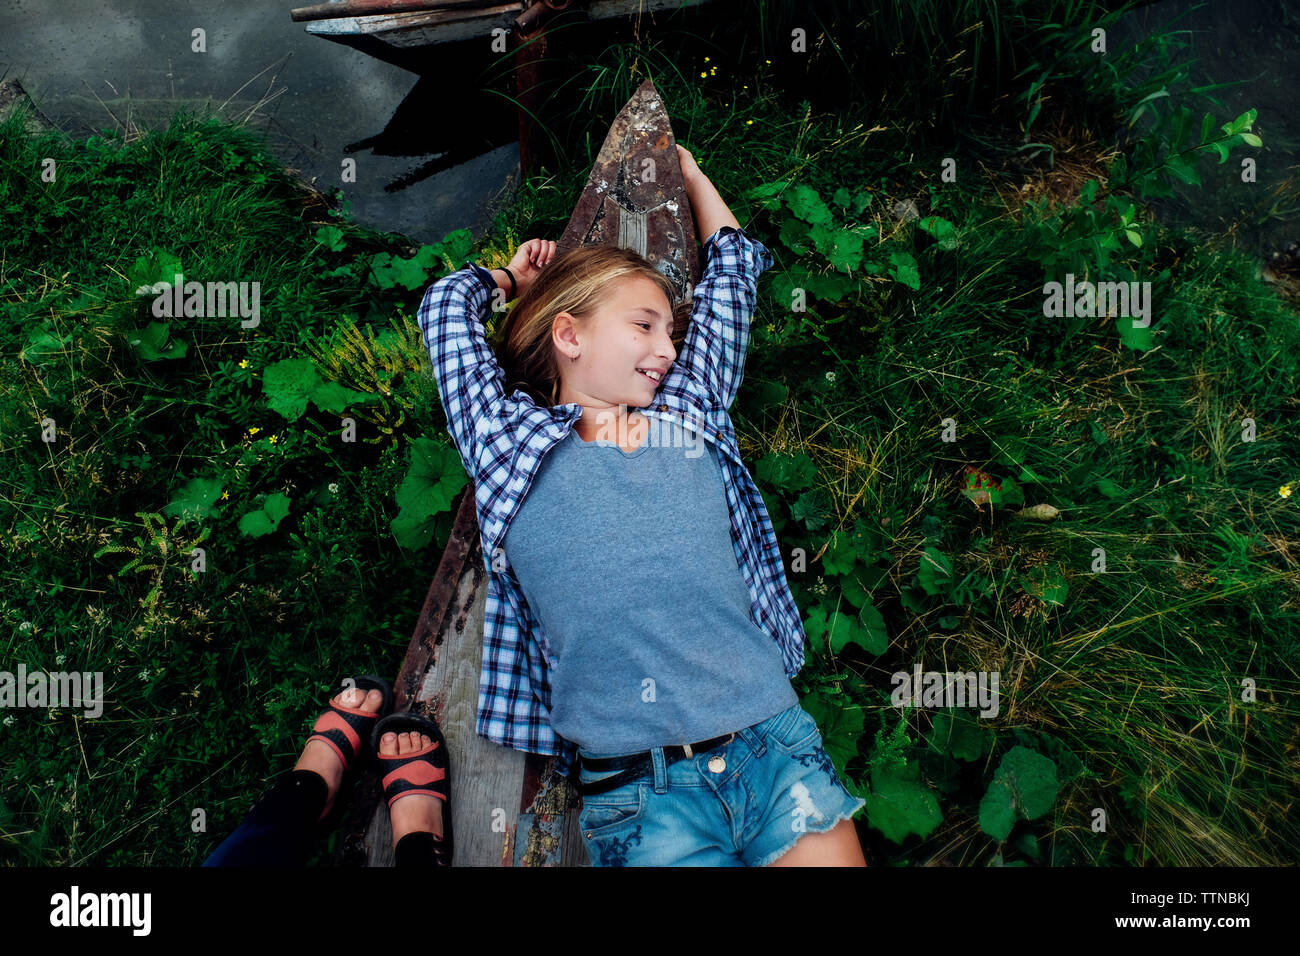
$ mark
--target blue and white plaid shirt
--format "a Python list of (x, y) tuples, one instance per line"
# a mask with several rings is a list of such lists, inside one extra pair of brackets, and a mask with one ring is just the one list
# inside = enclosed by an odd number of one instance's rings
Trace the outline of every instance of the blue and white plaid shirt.
[[(473, 263), (436, 281), (425, 294), (418, 313), (453, 442), (473, 483), (484, 563), (489, 575), (476, 732), (508, 748), (558, 756), (556, 772), (567, 776), (576, 765), (577, 745), (555, 733), (550, 723), (552, 656), (545, 633), (528, 605), (500, 544), (548, 450), (566, 437), (584, 412), (577, 402), (541, 408), (522, 390), (504, 395), (505, 376), (482, 328), (496, 284), (488, 271)], [(691, 321), (677, 358), (657, 390), (653, 404), (636, 409), (644, 415), (676, 421), (696, 431), (722, 451), (724, 488), (732, 520), (732, 543), (752, 599), (751, 616), (781, 648), (786, 674), (792, 678), (803, 665), (805, 633), (801, 616), (789, 589), (778, 544), (765, 504), (741, 458), (729, 411), (741, 383), (759, 275), (774, 263), (769, 250), (740, 230), (725, 225), (704, 242), (705, 273), (693, 291)]]

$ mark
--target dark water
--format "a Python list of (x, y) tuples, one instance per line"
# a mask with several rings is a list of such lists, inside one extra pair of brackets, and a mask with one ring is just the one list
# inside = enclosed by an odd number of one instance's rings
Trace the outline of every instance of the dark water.
[[(510, 182), (518, 183), (518, 151), (511, 110), (482, 136), (469, 115), (489, 95), (449, 72), (465, 54), (433, 56), (425, 78), (306, 32), (288, 13), (308, 0), (9, 0), (0, 6), (0, 74), (19, 78), (44, 114), (73, 137), (131, 121), (140, 126), (157, 125), (183, 101), (210, 101), (232, 120), (254, 110), (249, 125), (264, 131), (276, 156), (320, 188), (341, 187), (358, 222), (426, 242), (468, 225), (479, 235), (486, 226), (488, 200)], [(357, 161), (356, 183), (341, 182), (341, 160), (348, 155)], [(205, 29), (207, 53), (191, 52), (191, 31), (197, 26)], [(411, 130), (390, 130), (398, 111), (417, 114)]]
[[(490, 201), (518, 181), (517, 119), (511, 103), (510, 60), (491, 53), (488, 38), (433, 48), (421, 62), (419, 75), (307, 33), (288, 13), (308, 0), (12, 0), (0, 6), (0, 74), (19, 77), (45, 113), (70, 134), (83, 135), (130, 118), (139, 125), (155, 125), (181, 102), (210, 100), (233, 119), (252, 111), (251, 125), (264, 130), (277, 157), (322, 188), (342, 188), (359, 222), (428, 242), (467, 225), (478, 234), (486, 227)], [(1196, 58), (1192, 83), (1238, 83), (1212, 93), (1224, 106), (1191, 99), (1197, 118), (1208, 108), (1222, 123), (1253, 107), (1260, 112), (1254, 130), (1265, 140), (1262, 149), (1242, 149), (1223, 165), (1204, 159), (1199, 167), (1204, 186), (1176, 186), (1180, 198), (1154, 203), (1162, 217), (1173, 224), (1231, 233), (1246, 251), (1260, 255), (1298, 238), (1296, 181), (1300, 150), (1300, 0), (1214, 0), (1195, 10), (1189, 0), (1166, 0), (1132, 12), (1108, 40), (1116, 51), (1185, 13), (1175, 28), (1191, 30), (1185, 58)], [(614, 37), (621, 21), (606, 21), (578, 46), (594, 54)], [(1240, 160), (1244, 154), (1258, 157), (1258, 183), (1240, 182)], [(340, 161), (347, 155), (357, 159), (357, 183), (342, 183)], [(207, 53), (191, 52), (191, 30), (206, 29)]]

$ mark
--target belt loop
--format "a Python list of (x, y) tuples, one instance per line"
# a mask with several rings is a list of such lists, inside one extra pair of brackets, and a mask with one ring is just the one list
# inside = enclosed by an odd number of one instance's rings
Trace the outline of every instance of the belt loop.
[(761, 737), (750, 728), (746, 727), (735, 732), (736, 736), (742, 739), (746, 743), (756, 756), (760, 757), (764, 756), (766, 749), (765, 743)]
[(662, 746), (658, 746), (651, 749), (651, 758), (653, 766), (654, 784), (655, 793), (660, 794), (667, 792), (668, 783), (664, 750)]

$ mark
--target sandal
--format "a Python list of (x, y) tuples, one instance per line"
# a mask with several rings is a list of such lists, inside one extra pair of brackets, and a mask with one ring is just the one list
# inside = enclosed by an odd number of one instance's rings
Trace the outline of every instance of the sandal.
[[(308, 740), (320, 740), (334, 750), (343, 763), (344, 783), (353, 778), (373, 752), (368, 746), (371, 728), (391, 712), (395, 698), (390, 685), (381, 678), (372, 674), (351, 678), (355, 688), (365, 691), (378, 688), (384, 696), (379, 712), (371, 712), (339, 706), (333, 699), (339, 692), (332, 694), (327, 702), (327, 708), (317, 719)], [(332, 799), (327, 802), (319, 820), (323, 823), (330, 815), (336, 801)], [(339, 793), (344, 788), (341, 783)]]
[[(443, 838), (432, 837), (437, 866), (451, 866), (454, 849), (450, 795), (450, 773), (449, 756), (445, 739), (437, 723), (430, 719), (408, 711), (384, 717), (373, 729), (372, 750), (379, 767), (385, 798), (390, 809), (397, 800), (409, 794), (429, 794), (442, 800)], [(434, 742), (430, 746), (410, 754), (389, 756), (380, 753), (380, 739), (388, 732), (398, 733), (409, 732), (425, 734)]]

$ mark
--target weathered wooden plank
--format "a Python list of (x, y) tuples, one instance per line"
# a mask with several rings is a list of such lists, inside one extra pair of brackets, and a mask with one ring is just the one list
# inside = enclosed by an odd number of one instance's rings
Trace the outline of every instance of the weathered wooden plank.
[(291, 19), (296, 22), (343, 17), (370, 16), (411, 12), (429, 12), (433, 10), (449, 10), (488, 6), (492, 4), (493, 0), (329, 0), (329, 2), (291, 9)]
[[(357, 49), (407, 69), (415, 69), (419, 64), (420, 48), (488, 36), (497, 25), (510, 31), (515, 20), (533, 4), (524, 0), (495, 4), (444, 6), (430, 2), (424, 10), (357, 15), (350, 12), (345, 4), (335, 1), (321, 6), (323, 18), (310, 20), (305, 28), (307, 32)], [(582, 10), (589, 19), (600, 20), (700, 5), (709, 0), (590, 0), (585, 4), (574, 3), (569, 9)], [(339, 15), (323, 17), (329, 6), (339, 6)]]
[[(557, 245), (557, 251), (566, 251), (584, 243), (605, 243), (633, 249), (647, 258), (656, 269), (670, 278), (678, 290), (678, 302), (688, 299), (702, 272), (694, 222), (682, 178), (675, 140), (663, 101), (650, 79), (644, 81), (611, 126), (590, 173), (586, 187)], [(684, 335), (686, 314), (680, 314), (677, 332)]]

